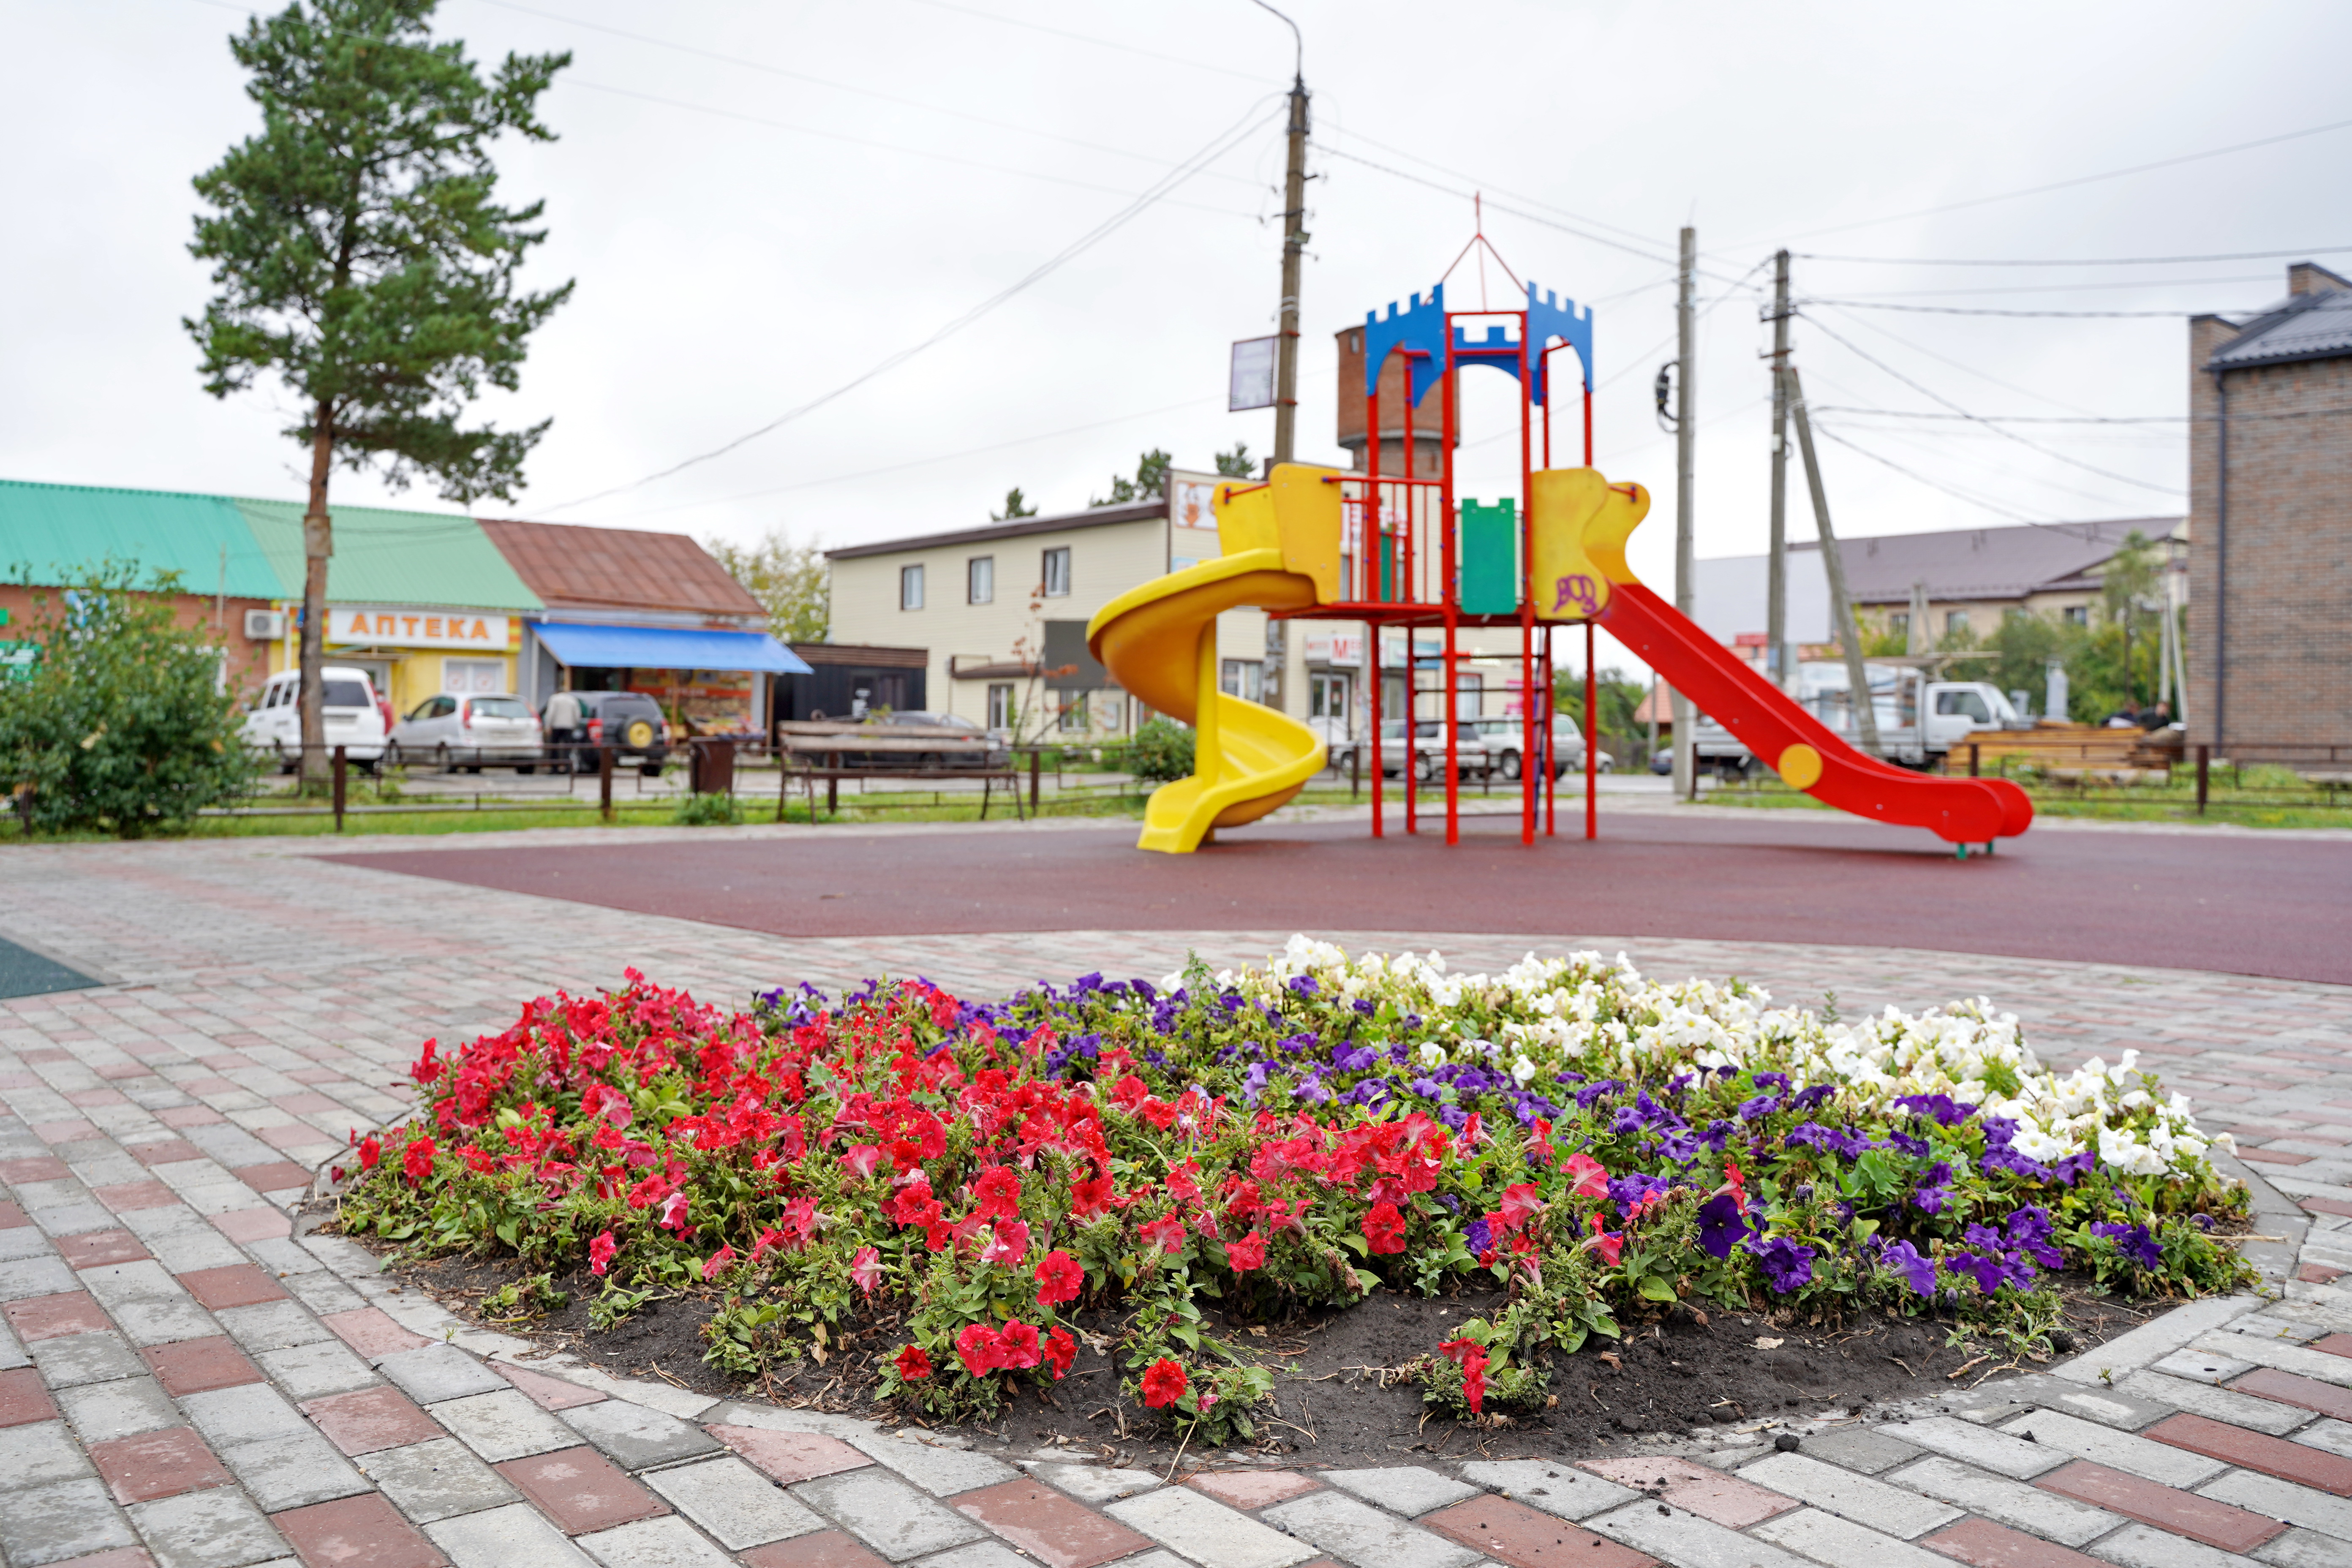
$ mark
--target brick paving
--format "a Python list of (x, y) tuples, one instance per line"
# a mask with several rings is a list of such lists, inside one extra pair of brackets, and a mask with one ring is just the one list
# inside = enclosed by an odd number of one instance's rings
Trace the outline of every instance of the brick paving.
[(2352, 1568), (2352, 991), (2320, 984), (1894, 950), (1711, 942), (1323, 931), (1349, 946), (1440, 948), (1457, 967), (1498, 967), (1530, 948), (1622, 947), (1654, 973), (1739, 973), (1807, 1004), (1833, 990), (1846, 1010), (1990, 994), (2053, 1062), (2137, 1047), (2237, 1139), (2256, 1179), (2266, 1294), (2191, 1304), (2043, 1373), (1917, 1404), (1650, 1442), (1664, 1454), (1332, 1470), (1307, 1462), (1166, 1476), (943, 1439), (918, 1443), (847, 1418), (634, 1383), (470, 1325), (384, 1279), (364, 1249), (299, 1229), (294, 1207), (352, 1130), (402, 1114), (401, 1070), (425, 1036), (460, 1041), (545, 990), (613, 985), (625, 965), (721, 1001), (790, 980), (838, 987), (875, 973), (919, 973), (977, 994), (1097, 968), (1161, 974), (1193, 951), (1219, 964), (1256, 959), (1288, 932), (1058, 932), (1009, 937), (786, 939), (375, 874), (265, 846), (174, 845), (11, 851), (0, 930), (99, 983), (0, 1005), (0, 1555), (11, 1568), (659, 1568), (1053, 1565), (1056, 1568), (1467, 1568), (1481, 1563), (1680, 1568), (2204, 1568), (2249, 1559), (2271, 1568)]

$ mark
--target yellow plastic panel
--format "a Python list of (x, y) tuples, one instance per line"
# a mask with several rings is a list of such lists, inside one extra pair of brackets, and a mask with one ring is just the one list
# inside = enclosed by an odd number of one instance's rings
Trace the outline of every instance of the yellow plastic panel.
[(1597, 469), (1584, 468), (1538, 471), (1533, 475), (1530, 502), (1531, 570), (1538, 618), (1553, 621), (1583, 621), (1598, 617), (1608, 605), (1612, 584), (1637, 582), (1623, 561), (1624, 540), (1647, 513), (1650, 498), (1640, 485), (1612, 486)]

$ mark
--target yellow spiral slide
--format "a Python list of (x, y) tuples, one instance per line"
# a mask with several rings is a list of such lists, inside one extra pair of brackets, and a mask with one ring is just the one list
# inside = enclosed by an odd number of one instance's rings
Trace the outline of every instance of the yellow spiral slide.
[(1306, 726), (1266, 707), (1222, 692), (1215, 619), (1224, 610), (1248, 605), (1266, 609), (1299, 608), (1339, 598), (1341, 537), (1339, 470), (1280, 464), (1263, 483), (1220, 484), (1214, 502), (1223, 554), (1139, 586), (1105, 605), (1088, 624), (1089, 649), (1125, 690), (1150, 707), (1195, 727), (1195, 772), (1151, 795), (1139, 847), (1173, 853), (1192, 852), (1218, 826), (1238, 826), (1262, 817), (1292, 799), (1325, 763), (1325, 747)]

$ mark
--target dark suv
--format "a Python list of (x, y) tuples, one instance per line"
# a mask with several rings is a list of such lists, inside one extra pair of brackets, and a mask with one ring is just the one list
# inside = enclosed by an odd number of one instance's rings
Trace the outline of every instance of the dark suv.
[(587, 773), (598, 771), (597, 747), (608, 744), (615, 748), (615, 764), (635, 763), (646, 776), (657, 776), (667, 755), (667, 726), (659, 705), (649, 695), (623, 691), (579, 691), (551, 698), (541, 710), (542, 721), (562, 696), (568, 697), (579, 706), (581, 723), (578, 728), (558, 728), (549, 722), (544, 729), (546, 747), (573, 772)]

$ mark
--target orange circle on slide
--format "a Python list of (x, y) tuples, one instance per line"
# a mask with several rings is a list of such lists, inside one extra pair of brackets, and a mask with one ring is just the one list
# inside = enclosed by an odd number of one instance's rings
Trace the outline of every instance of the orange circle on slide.
[(1822, 759), (1818, 752), (1808, 744), (1797, 742), (1783, 750), (1775, 769), (1785, 784), (1800, 791), (1808, 790), (1819, 781), (1823, 770)]

